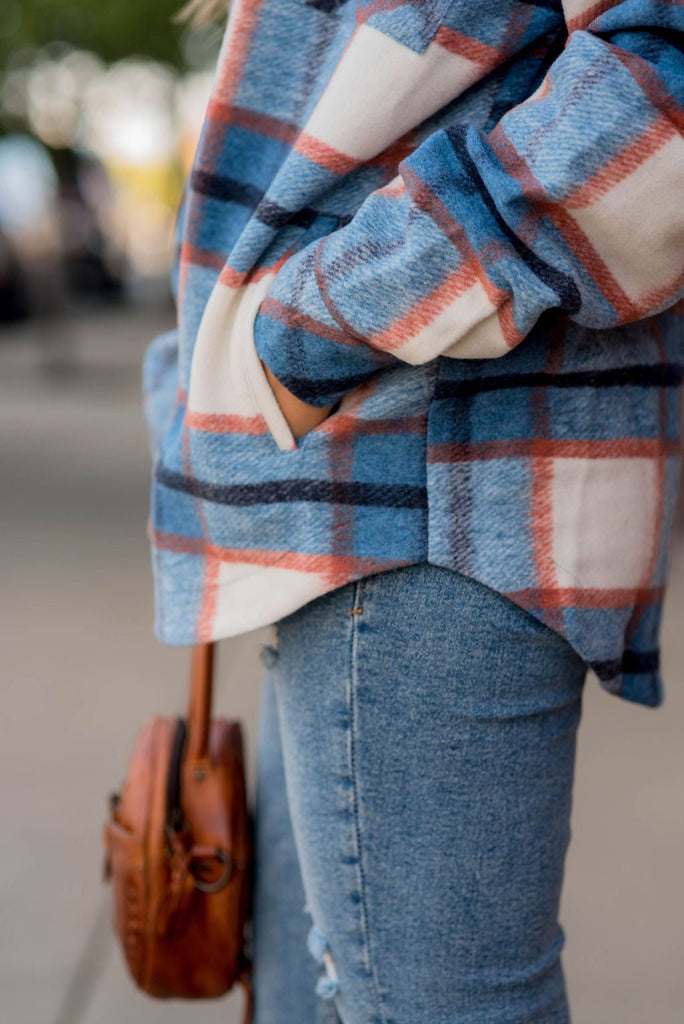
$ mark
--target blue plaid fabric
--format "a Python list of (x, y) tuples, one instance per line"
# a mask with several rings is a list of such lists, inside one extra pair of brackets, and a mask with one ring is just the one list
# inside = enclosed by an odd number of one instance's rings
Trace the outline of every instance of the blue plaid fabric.
[[(173, 278), (178, 328), (152, 340), (144, 364), (144, 388), (154, 463), (150, 524), (158, 637), (165, 643), (184, 644), (230, 636), (271, 622), (352, 579), (425, 560), (464, 573), (504, 594), (568, 639), (608, 691), (650, 706), (662, 701), (658, 638), (679, 472), (684, 295), (684, 7), (666, 0), (537, 0), (237, 0), (231, 8), (196, 157), (179, 212)], [(263, 363), (301, 400), (331, 410), (323, 423), (296, 441), (267, 382)]]

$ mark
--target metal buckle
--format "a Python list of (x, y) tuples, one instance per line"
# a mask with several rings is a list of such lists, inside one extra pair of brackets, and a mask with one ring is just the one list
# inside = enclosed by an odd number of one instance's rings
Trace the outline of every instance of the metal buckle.
[(229, 852), (220, 848), (217, 848), (211, 856), (218, 860), (224, 866), (221, 875), (213, 882), (204, 882), (198, 877), (194, 866), (196, 861), (199, 862), (208, 860), (209, 856), (199, 856), (191, 861), (189, 868), (191, 874), (196, 888), (205, 893), (215, 893), (220, 891), (228, 884), (233, 872), (233, 863), (232, 858)]

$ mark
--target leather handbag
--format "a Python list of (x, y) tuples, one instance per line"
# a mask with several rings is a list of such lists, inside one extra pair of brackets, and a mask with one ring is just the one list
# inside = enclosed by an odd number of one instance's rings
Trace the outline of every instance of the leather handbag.
[(211, 718), (214, 644), (205, 644), (194, 647), (187, 718), (157, 717), (148, 721), (137, 735), (122, 788), (110, 798), (110, 812), (104, 828), (105, 876), (112, 884), (113, 922), (129, 971), (136, 985), (150, 996), (194, 999), (220, 997), (239, 982), (246, 989), (245, 1024), (252, 1019), (252, 1003), (249, 962), (245, 955), (245, 936), (251, 913), (251, 821), (247, 807), (242, 730), (238, 721)]

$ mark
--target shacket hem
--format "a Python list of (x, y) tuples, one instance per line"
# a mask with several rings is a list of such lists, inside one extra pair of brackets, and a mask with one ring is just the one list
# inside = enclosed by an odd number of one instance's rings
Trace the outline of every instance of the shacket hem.
[[(160, 599), (157, 604), (158, 612), (154, 628), (157, 641), (169, 646), (188, 646), (200, 642), (215, 642), (276, 625), (279, 620), (295, 612), (313, 600), (371, 573), (352, 575), (346, 580), (329, 583), (318, 577), (302, 574), (306, 586), (288, 591), (279, 602), (269, 603), (263, 600), (264, 593), (274, 594), (274, 588), (269, 586), (269, 574), (272, 582), (277, 576), (278, 564), (259, 568), (238, 580), (214, 585), (214, 601), (220, 594), (222, 606), (236, 610), (234, 619), (225, 612), (213, 618), (210, 628), (200, 628), (194, 620), (194, 591), (189, 588), (177, 588), (173, 596), (166, 594), (163, 606)], [(660, 669), (642, 673), (622, 673), (610, 679), (602, 679), (594, 673), (591, 661), (569, 638), (563, 637), (577, 653), (603, 690), (610, 694), (640, 705), (656, 708), (664, 701), (664, 686)], [(245, 593), (249, 591), (258, 578), (258, 599), (245, 604)], [(456, 572), (460, 570), (428, 558), (425, 562)], [(477, 576), (471, 577), (497, 594), (502, 592)], [(169, 624), (170, 619), (177, 623), (183, 623), (187, 628), (184, 632)], [(535, 619), (542, 621), (533, 611), (523, 609)], [(390, 568), (399, 568), (411, 563), (403, 562)], [(169, 604), (173, 604), (173, 613), (168, 615)], [(233, 601), (226, 601), (226, 595), (232, 595)], [(501, 595), (512, 601), (507, 595)]]

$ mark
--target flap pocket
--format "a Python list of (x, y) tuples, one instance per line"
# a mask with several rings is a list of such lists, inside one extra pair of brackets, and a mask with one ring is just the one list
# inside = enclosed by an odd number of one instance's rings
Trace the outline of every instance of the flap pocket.
[(424, 53), (438, 31), (446, 13), (453, 0), (397, 0), (389, 3), (376, 0), (293, 0), (303, 6), (313, 8), (321, 12), (332, 15), (339, 13), (344, 7), (356, 6), (356, 17), (359, 24), (367, 24), (417, 53)]
[(383, 4), (373, 0), (368, 3), (361, 0), (361, 6), (373, 11), (364, 20), (366, 24), (389, 36), (417, 53), (423, 53), (434, 39), (453, 0), (406, 0), (391, 4)]
[(112, 888), (114, 925), (129, 969), (136, 982), (140, 983), (144, 950), (144, 934), (147, 906), (147, 895), (145, 883), (143, 845), (141, 837), (129, 831), (112, 818), (107, 822), (104, 832), (104, 840), (107, 851)]

